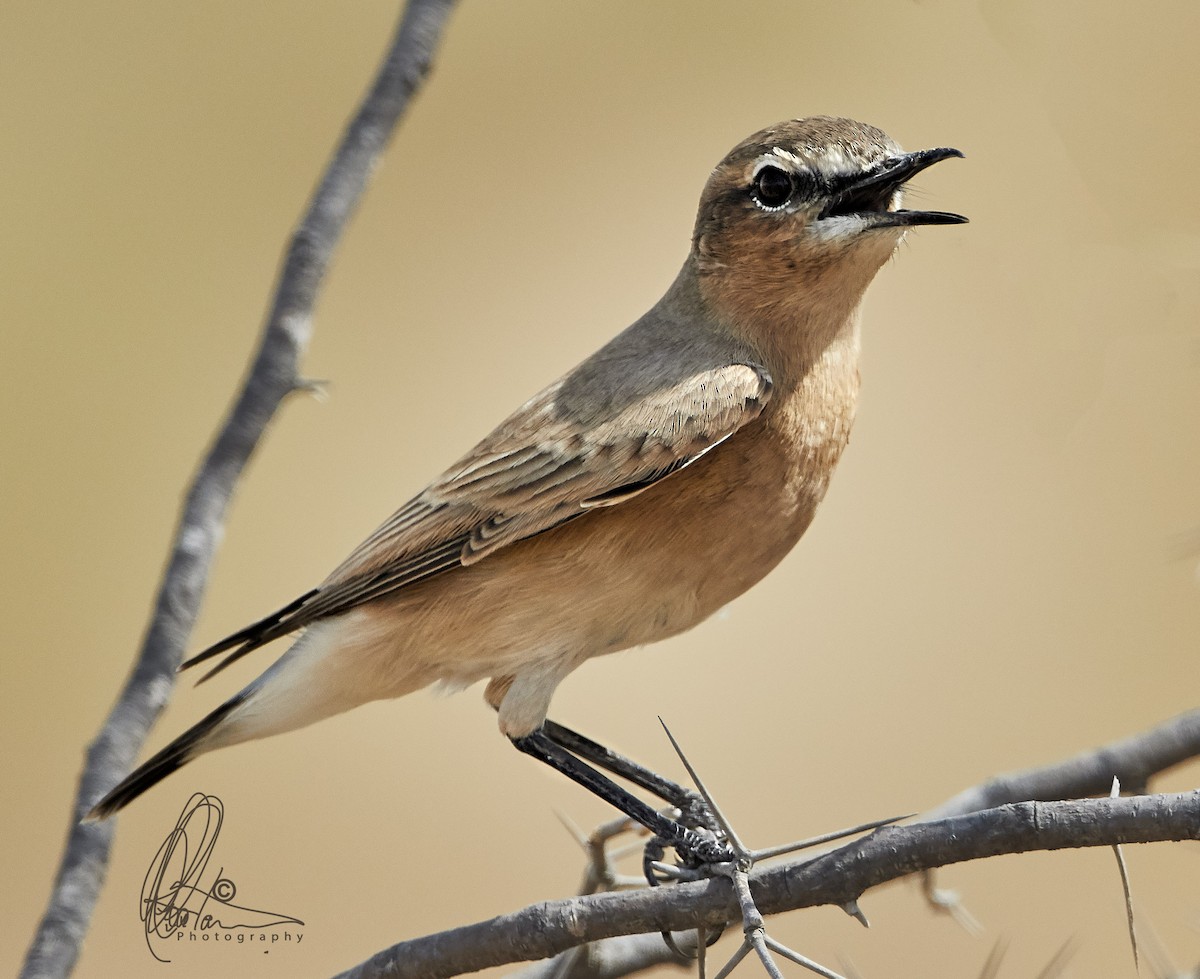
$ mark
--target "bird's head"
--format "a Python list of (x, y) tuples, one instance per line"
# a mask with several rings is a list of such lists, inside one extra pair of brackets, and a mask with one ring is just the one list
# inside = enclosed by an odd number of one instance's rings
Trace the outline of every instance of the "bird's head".
[(715, 168), (701, 196), (691, 258), (706, 294), (750, 317), (773, 311), (802, 313), (813, 303), (855, 307), (876, 271), (888, 259), (908, 228), (923, 225), (963, 223), (968, 219), (948, 212), (904, 210), (900, 207), (903, 188), (910, 179), (940, 160), (963, 155), (956, 149), (942, 148), (906, 153), (880, 129), (847, 119), (817, 117), (783, 122), (752, 135), (733, 149)]

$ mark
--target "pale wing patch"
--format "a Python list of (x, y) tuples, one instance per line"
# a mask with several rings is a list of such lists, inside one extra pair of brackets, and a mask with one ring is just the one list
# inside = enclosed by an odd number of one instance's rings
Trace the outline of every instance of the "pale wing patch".
[(494, 513), (474, 529), (462, 555), (464, 564), (473, 563), (499, 548), (551, 528), (591, 510), (623, 503), (695, 461), (758, 416), (770, 397), (771, 381), (765, 370), (742, 363), (695, 375), (635, 402), (605, 422), (581, 434), (565, 423), (558, 423), (557, 437), (541, 439), (537, 451), (513, 450), (505, 455), (513, 464), (506, 472), (489, 463), (497, 455), (487, 452), (488, 466), (469, 461), (452, 468), (453, 478), (430, 489), (443, 500)]

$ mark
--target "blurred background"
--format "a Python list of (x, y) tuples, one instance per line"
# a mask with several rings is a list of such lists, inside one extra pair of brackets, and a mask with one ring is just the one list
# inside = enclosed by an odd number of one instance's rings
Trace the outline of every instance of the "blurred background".
[[(970, 215), (971, 225), (913, 233), (866, 297), (862, 404), (854, 437), (819, 516), (797, 551), (761, 585), (688, 636), (587, 664), (560, 688), (553, 715), (667, 773), (682, 776), (655, 718), (662, 713), (749, 842), (761, 846), (871, 818), (928, 808), (995, 773), (1054, 761), (1197, 706), (1198, 554), (1178, 556), (1200, 526), (1200, 202), (1196, 4), (981, 2), (485, 2), (465, 0), (451, 22), (433, 77), (400, 130), (343, 243), (321, 296), (305, 373), (330, 382), (327, 401), (298, 396), (284, 407), (239, 490), (191, 649), (210, 643), (308, 589), (389, 513), (510, 410), (644, 311), (670, 282), (686, 253), (697, 197), (712, 165), (744, 135), (783, 118), (829, 112), (876, 123), (910, 149), (953, 144), (967, 154), (920, 177), (918, 204)], [(49, 890), (84, 749), (107, 711), (137, 649), (184, 487), (244, 371), (288, 232), (393, 30), (396, 3), (40, 3), (12, 0), (0, 7), (0, 214), (0, 416), (0, 484), (3, 814), (0, 972), (17, 968)], [(370, 706), (304, 731), (206, 756), (122, 814), (108, 879), (77, 975), (328, 975), (393, 942), (574, 893), (583, 858), (553, 812), (589, 828), (610, 815), (598, 801), (509, 748), (476, 690)], [(1067, 940), (1077, 945), (1067, 976), (1134, 976), (1113, 854), (1092, 850), (995, 859), (943, 872), (986, 930), (979, 938), (927, 910), (910, 881), (865, 895), (870, 932), (833, 908), (776, 918), (772, 932), (816, 959), (872, 977), (976, 976), (998, 937), (1011, 942), (1001, 977), (1034, 976)], [(247, 903), (304, 919), (305, 943), (289, 949), (181, 948), (162, 966), (147, 953), (136, 914), (142, 876), (188, 794), (216, 792), (227, 806), (217, 860)], [(1181, 966), (1200, 959), (1200, 850), (1193, 843), (1126, 850), (1146, 943), (1160, 942)], [(200, 690), (183, 682), (146, 750), (160, 746), (271, 662), (267, 649)], [(1192, 766), (1155, 783), (1177, 791), (1200, 783)]]

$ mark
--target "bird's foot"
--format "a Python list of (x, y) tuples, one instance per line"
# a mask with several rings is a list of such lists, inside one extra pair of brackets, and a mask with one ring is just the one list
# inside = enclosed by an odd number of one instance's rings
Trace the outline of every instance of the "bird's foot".
[[(788, 844), (755, 850), (743, 843), (664, 723), (663, 728), (697, 788), (698, 801), (690, 812), (678, 809), (680, 821), (689, 824), (689, 832), (706, 840), (711, 845), (702, 851), (680, 847), (675, 841), (656, 836), (644, 848), (643, 868), (650, 885), (656, 886), (669, 881), (686, 881), (721, 875), (729, 879), (737, 899), (742, 920), (743, 942), (734, 954), (717, 973), (715, 979), (725, 979), (751, 951), (755, 952), (764, 969), (772, 979), (783, 979), (773, 955), (778, 955), (828, 979), (843, 979), (840, 975), (770, 937), (766, 930), (764, 919), (755, 902), (749, 880), (751, 871), (757, 862), (874, 829), (894, 822), (901, 817), (879, 820)], [(722, 930), (711, 934), (698, 933), (696, 945), (700, 979), (706, 978), (705, 949), (721, 935)], [(681, 864), (673, 865), (663, 862), (666, 845), (673, 846), (681, 857)], [(866, 926), (868, 922), (856, 903), (844, 909)], [(684, 954), (669, 933), (663, 933), (664, 940), (676, 953)]]

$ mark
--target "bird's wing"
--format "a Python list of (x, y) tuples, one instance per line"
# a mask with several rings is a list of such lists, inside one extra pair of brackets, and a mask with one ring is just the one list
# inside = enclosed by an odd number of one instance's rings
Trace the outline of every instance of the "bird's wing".
[(255, 648), (321, 618), (332, 616), (456, 567), (472, 564), (501, 548), (550, 529), (597, 508), (618, 505), (694, 461), (759, 416), (771, 395), (771, 378), (762, 367), (739, 363), (702, 371), (611, 408), (602, 418), (583, 425), (560, 407), (561, 381), (534, 398), (375, 531), (317, 588), (276, 612), (184, 662), (185, 669), (228, 650), (232, 651), (205, 679)]

